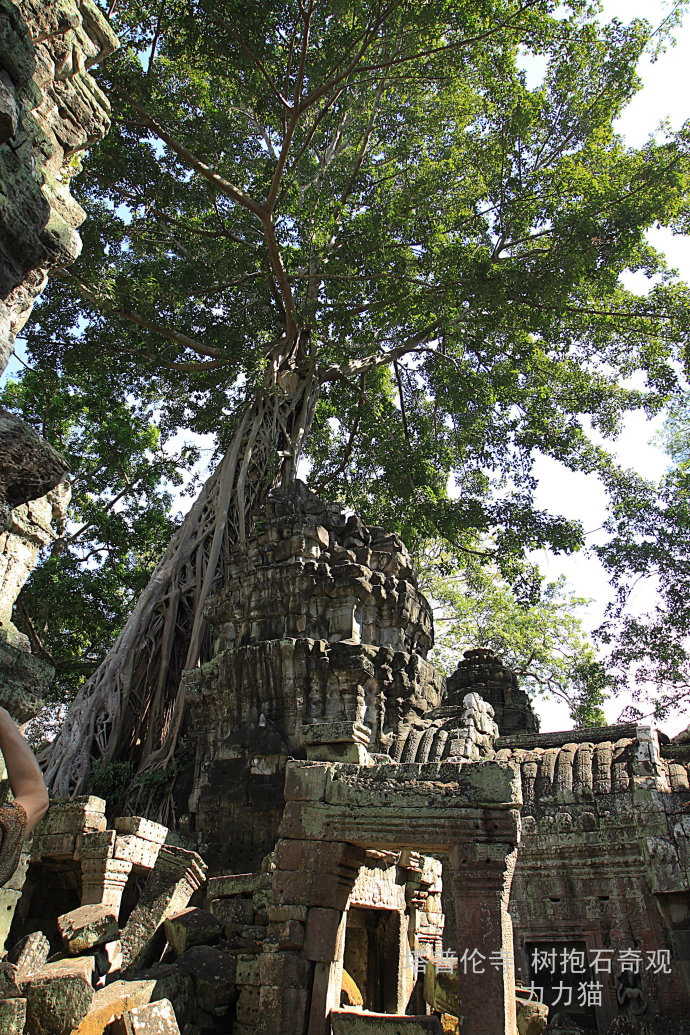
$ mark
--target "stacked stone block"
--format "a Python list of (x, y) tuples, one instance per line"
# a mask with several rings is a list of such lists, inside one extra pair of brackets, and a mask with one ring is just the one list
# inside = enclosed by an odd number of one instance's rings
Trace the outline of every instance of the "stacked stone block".
[(81, 242), (76, 230), (86, 215), (70, 195), (69, 180), (79, 169), (79, 157), (84, 148), (102, 138), (110, 127), (109, 102), (87, 70), (116, 50), (119, 43), (102, 13), (91, 0), (2, 0), (0, 7), (0, 373), (4, 369), (14, 341), (46, 283), (48, 268), (68, 265), (80, 254)]
[(399, 539), (327, 505), (299, 484), (289, 493), (274, 489), (255, 523), (256, 534), (234, 552), (226, 566), (227, 584), (207, 605), (206, 614), (215, 634), (215, 657), (206, 665), (187, 674), (186, 683), (190, 708), (189, 733), (196, 746), (194, 788), (187, 804), (200, 850), (213, 870), (253, 870), (274, 846), (284, 802), (283, 787), (287, 758), (305, 755), (299, 732), (303, 726), (325, 723), (364, 723), (371, 732), (369, 750), (374, 754), (387, 752), (391, 743), (405, 738), (411, 725), (440, 703), (441, 676), (425, 659), (433, 641), (431, 609), (418, 589), (409, 554)]

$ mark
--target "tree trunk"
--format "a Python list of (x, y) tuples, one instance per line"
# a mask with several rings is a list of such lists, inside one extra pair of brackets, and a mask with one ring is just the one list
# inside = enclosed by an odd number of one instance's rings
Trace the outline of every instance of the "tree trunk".
[(94, 760), (129, 761), (137, 773), (170, 761), (184, 722), (185, 698), (181, 680), (182, 671), (209, 660), (211, 645), (203, 613), (209, 593), (223, 583), (225, 563), (230, 551), (250, 533), (252, 512), (271, 487), (293, 481), (299, 456), (314, 413), (320, 384), (313, 365), (298, 369), (294, 362), (296, 348), (288, 355), (270, 359), (263, 387), (246, 405), (229, 447), (172, 540), (109, 654), (76, 696), (61, 731), (42, 759), (47, 786), (55, 797), (86, 793)]

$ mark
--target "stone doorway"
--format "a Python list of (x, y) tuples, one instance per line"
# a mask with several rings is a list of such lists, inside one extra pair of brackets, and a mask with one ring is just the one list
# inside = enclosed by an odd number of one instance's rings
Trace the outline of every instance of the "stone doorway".
[[(458, 960), (467, 951), (482, 951), (487, 966), (463, 970), (458, 966), (460, 1011), (465, 1027), (475, 1035), (516, 1035), (512, 926), (507, 908), (518, 843), (520, 795), (519, 775), (513, 766), (495, 762), (402, 764), (386, 763), (369, 765), (311, 761), (290, 761), (287, 766), (285, 792), (286, 806), (274, 855), (272, 898), (276, 917), (304, 917), (304, 940), (300, 955), (313, 965), (310, 987), (305, 987), (300, 1000), (309, 1014), (294, 1019), (293, 1029), (313, 1035), (326, 1035), (331, 1031), (330, 1014), (339, 1007), (347, 927), (347, 903), (367, 853), (405, 850), (447, 857), (456, 921)], [(377, 945), (380, 935), (368, 932), (366, 945)], [(487, 960), (498, 957), (504, 965), (491, 966)], [(358, 935), (360, 949), (363, 953), (364, 937)], [(269, 986), (260, 993), (267, 1002)]]
[(398, 1012), (399, 966), (401, 931), (400, 915), (396, 911), (353, 906), (348, 910), (346, 923), (343, 967), (360, 992), (364, 1009), (381, 1013), (393, 1014)]

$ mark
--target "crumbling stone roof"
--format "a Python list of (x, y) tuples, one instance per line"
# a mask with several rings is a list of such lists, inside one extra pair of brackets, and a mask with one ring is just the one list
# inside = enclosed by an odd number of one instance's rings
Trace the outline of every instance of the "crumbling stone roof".
[[(553, 746), (535, 746), (527, 749), (516, 747), (500, 747), (501, 741), (497, 743), (496, 760), (514, 762), (520, 766), (524, 802), (527, 807), (539, 800), (574, 801), (591, 799), (595, 795), (625, 794), (634, 790), (634, 775), (633, 764), (637, 757), (639, 742), (635, 737), (623, 736), (613, 740), (570, 742)], [(684, 761), (659, 758), (657, 764), (659, 775), (672, 792), (690, 792), (690, 764)]]

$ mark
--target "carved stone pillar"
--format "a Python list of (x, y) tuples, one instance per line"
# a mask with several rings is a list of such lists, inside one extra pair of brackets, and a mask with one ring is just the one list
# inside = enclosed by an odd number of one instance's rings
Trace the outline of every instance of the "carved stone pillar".
[(82, 873), (82, 905), (101, 903), (119, 913), (122, 896), (132, 867), (131, 861), (120, 859), (116, 859), (104, 853), (82, 857), (81, 863)]
[(516, 1019), (512, 921), (507, 910), (517, 855), (517, 845), (491, 840), (476, 840), (453, 847), (448, 855), (451, 871), (446, 883), (452, 886), (456, 914), (459, 987), (459, 1007), (462, 1030), (472, 1031), (472, 1035), (517, 1035)]
[(207, 866), (199, 854), (174, 846), (163, 845), (160, 849), (154, 867), (151, 871), (141, 896), (121, 933), (123, 957), (123, 973), (136, 971), (149, 963), (153, 937), (166, 918), (185, 908), (194, 892), (204, 881)]

